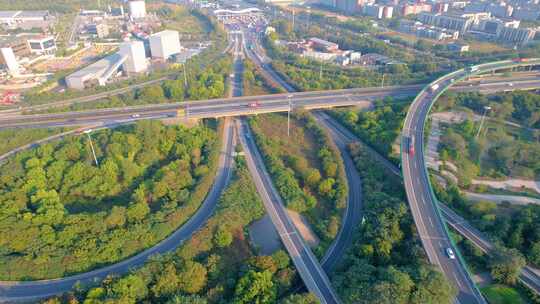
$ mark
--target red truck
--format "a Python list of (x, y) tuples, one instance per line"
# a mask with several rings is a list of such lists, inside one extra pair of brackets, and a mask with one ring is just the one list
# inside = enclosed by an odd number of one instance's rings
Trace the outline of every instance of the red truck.
[(414, 137), (411, 136), (408, 141), (408, 152), (410, 156), (414, 156), (415, 151), (414, 148)]

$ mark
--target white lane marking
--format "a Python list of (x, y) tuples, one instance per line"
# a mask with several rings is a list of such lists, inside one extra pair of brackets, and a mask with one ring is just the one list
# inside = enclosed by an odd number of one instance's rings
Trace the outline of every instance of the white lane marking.
[(461, 281), (462, 280), (459, 280), (455, 272), (452, 272), (453, 275), (457, 283), (460, 288), (463, 288)]

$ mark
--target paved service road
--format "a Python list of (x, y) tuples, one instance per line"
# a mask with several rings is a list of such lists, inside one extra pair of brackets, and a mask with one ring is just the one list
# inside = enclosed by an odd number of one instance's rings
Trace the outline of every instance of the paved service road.
[(292, 259), (302, 279), (309, 291), (315, 294), (322, 303), (332, 304), (333, 303), (339, 303), (339, 299), (333, 290), (330, 282), (324, 271), (310, 249), (305, 243), (297, 230), (290, 220), (285, 208), (282, 200), (277, 191), (274, 187), (271, 179), (265, 167), (262, 157), (259, 153), (250, 130), (244, 121), (238, 121), (237, 126), (237, 131), (239, 139), (245, 151), (247, 163), (258, 192), (262, 199), (264, 205), (284, 245)]
[(314, 115), (319, 123), (327, 129), (339, 150), (342, 158), (347, 179), (348, 185), (348, 201), (345, 214), (343, 218), (339, 233), (321, 261), (323, 268), (328, 272), (345, 254), (352, 242), (355, 230), (357, 229), (362, 217), (362, 190), (361, 179), (353, 161), (348, 151), (347, 145), (351, 142), (341, 131), (334, 126), (327, 115), (321, 112), (315, 112)]
[(164, 240), (156, 245), (136, 255), (121, 262), (93, 271), (60, 279), (25, 282), (12, 282), (0, 281), (0, 303), (10, 303), (24, 301), (31, 301), (63, 293), (69, 291), (78, 282), (85, 284), (89, 284), (100, 281), (108, 275), (115, 274), (123, 274), (129, 272), (132, 268), (141, 266), (146, 262), (149, 257), (156, 254), (161, 254), (173, 250), (179, 246), (203, 225), (213, 212), (223, 190), (230, 180), (233, 161), (232, 153), (234, 150), (234, 125), (226, 118), (223, 133), (223, 143), (218, 165), (217, 176), (211, 189), (201, 206), (192, 217), (188, 221), (172, 234)]

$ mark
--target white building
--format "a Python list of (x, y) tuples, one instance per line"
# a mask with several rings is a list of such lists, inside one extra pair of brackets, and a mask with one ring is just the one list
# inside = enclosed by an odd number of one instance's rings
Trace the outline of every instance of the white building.
[(387, 19), (392, 18), (393, 14), (393, 7), (391, 6), (383, 6), (376, 4), (369, 4), (371, 5), (367, 5), (363, 6), (362, 11), (364, 15), (370, 16), (379, 19)]
[(27, 40), (30, 48), (30, 51), (35, 54), (44, 55), (44, 54), (48, 55), (52, 55), (56, 52), (57, 48), (56, 46), (55, 39), (53, 36), (39, 36), (41, 37), (30, 38)]
[(129, 9), (130, 17), (133, 19), (145, 18), (146, 16), (146, 12), (145, 1), (143, 0), (132, 0), (134, 1), (129, 1)]
[(82, 90), (86, 88), (98, 85), (101, 86), (106, 85), (108, 80), (115, 74), (126, 60), (128, 56), (118, 53), (106, 57), (74, 73), (66, 77), (66, 82), (68, 87), (74, 89)]
[(16, 76), (20, 74), (20, 68), (12, 48), (10, 47), (6, 47), (8, 48), (2, 48), (0, 49), (0, 53), (6, 66), (7, 70), (11, 76)]
[(153, 58), (167, 59), (173, 55), (180, 53), (181, 49), (179, 35), (178, 31), (166, 30), (151, 35), (149, 39), (150, 45), (151, 54)]
[(123, 55), (127, 55), (127, 58), (123, 65), (124, 72), (132, 73), (139, 73), (145, 71), (147, 68), (147, 61), (145, 56), (145, 52), (144, 43), (141, 41), (133, 41), (124, 43), (120, 47), (119, 53)]

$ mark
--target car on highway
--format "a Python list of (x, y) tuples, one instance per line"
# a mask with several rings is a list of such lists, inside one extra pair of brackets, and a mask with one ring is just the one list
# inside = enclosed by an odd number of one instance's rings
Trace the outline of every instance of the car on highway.
[(140, 116), (140, 114), (132, 114), (131, 117), (134, 118), (139, 118)]
[(408, 138), (408, 149), (407, 149), (410, 156), (414, 156), (415, 151), (414, 146), (414, 136), (413, 138), (412, 136)]
[(248, 107), (251, 108), (258, 108), (260, 106), (260, 102), (256, 101), (254, 102), (252, 102), (248, 104)]
[(452, 249), (450, 248), (446, 248), (446, 252), (447, 256), (451, 259), (455, 259), (455, 255)]

